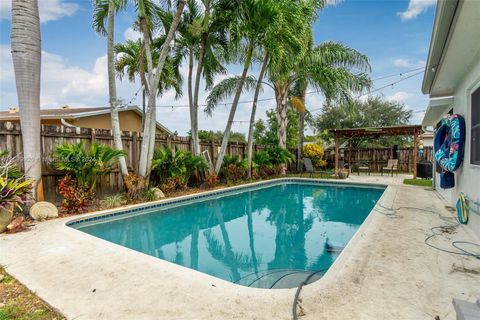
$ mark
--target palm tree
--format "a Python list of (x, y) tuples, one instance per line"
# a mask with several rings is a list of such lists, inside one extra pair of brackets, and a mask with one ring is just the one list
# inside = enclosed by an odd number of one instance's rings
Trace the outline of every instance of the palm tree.
[[(325, 1), (321, 0), (310, 0), (299, 3), (288, 0), (278, 0), (270, 4), (273, 9), (272, 20), (266, 25), (261, 37), (257, 37), (258, 42), (257, 47), (263, 51), (261, 61), (262, 65), (256, 85), (250, 87), (255, 88), (255, 91), (250, 120), (248, 143), (248, 155), (249, 177), (251, 172), (253, 145), (253, 132), (257, 103), (259, 94), (262, 89), (262, 85), (266, 83), (263, 80), (267, 70), (272, 67), (272, 60), (274, 68), (287, 69), (291, 66), (282, 62), (288, 61), (287, 57), (296, 56), (302, 53), (305, 46), (303, 37), (297, 37), (298, 32), (303, 33), (311, 29), (311, 25), (305, 22), (312, 21), (309, 17), (314, 16), (315, 10), (321, 7)], [(212, 91), (207, 100), (207, 111), (210, 112), (220, 100), (229, 95), (233, 94), (232, 88), (240, 86), (241, 77), (234, 77), (218, 84)], [(237, 78), (237, 85), (232, 81)]]
[(153, 66), (151, 43), (151, 33), (149, 27), (149, 22), (146, 9), (146, 0), (137, 0), (139, 19), (145, 47), (145, 51), (147, 63), (148, 76), (147, 80), (148, 84), (148, 102), (143, 130), (143, 137), (141, 147), (141, 154), (139, 164), (139, 173), (144, 179), (148, 181), (151, 170), (155, 140), (156, 126), (156, 95), (161, 76), (170, 47), (170, 45), (175, 35), (176, 30), (181, 18), (187, 0), (179, 0), (176, 12), (162, 45), (159, 55), (155, 70)]
[(325, 42), (311, 49), (306, 50), (302, 56), (294, 58), (292, 61), (286, 62), (292, 66), (288, 71), (273, 67), (270, 71), (269, 78), (273, 82), (277, 107), (278, 131), (279, 146), (286, 149), (286, 137), (288, 97), (290, 91), (296, 83), (300, 88), (300, 100), (304, 101), (304, 97), (307, 86), (309, 85), (324, 95), (327, 99), (334, 100), (350, 99), (352, 93), (359, 93), (370, 86), (370, 80), (366, 73), (371, 69), (367, 57), (359, 52), (347, 46), (333, 42)]
[[(107, 36), (107, 54), (109, 93), (109, 100), (112, 125), (112, 131), (114, 146), (116, 150), (123, 151), (123, 147), (118, 110), (118, 103), (116, 91), (115, 74), (114, 36), (114, 23), (115, 13), (126, 6), (126, 0), (95, 0), (94, 5), (95, 6), (94, 10), (93, 25), (96, 32)], [(118, 159), (121, 174), (125, 178), (129, 174), (126, 162), (125, 157), (121, 155)], [(105, 31), (105, 20), (109, 22)], [(105, 10), (108, 13), (105, 15)]]
[[(229, 136), (241, 93), (247, 77), (248, 70), (251, 65), (254, 49), (260, 46), (265, 38), (271, 24), (273, 24), (277, 15), (277, 8), (273, 0), (263, 1), (258, 0), (230, 1), (225, 0), (221, 3), (220, 7), (226, 16), (230, 17), (230, 22), (228, 26), (233, 47), (238, 47), (244, 44), (246, 48), (246, 53), (241, 76), (238, 79), (238, 85), (236, 89), (229, 116), (226, 126), (219, 154), (216, 161), (215, 170), (217, 173), (220, 171), (225, 154)], [(210, 100), (207, 104), (206, 112), (210, 114), (215, 106)]]
[[(143, 67), (146, 63), (144, 54), (142, 54), (143, 43), (141, 39), (135, 40), (137, 41), (128, 40), (124, 43), (115, 44), (115, 52), (119, 57), (116, 62), (115, 68), (120, 79), (122, 79), (125, 75), (130, 82), (135, 82), (137, 76), (139, 78), (143, 88), (147, 87), (146, 73)], [(182, 94), (182, 86), (183, 80), (179, 70), (179, 61), (174, 57), (167, 57), (158, 87), (158, 95), (162, 94), (167, 90), (174, 88), (177, 97)], [(162, 46), (161, 42), (164, 38), (154, 39), (152, 56), (154, 64), (158, 59), (158, 49)]]
[[(223, 55), (226, 46), (228, 42), (226, 37), (225, 22), (217, 17), (223, 16), (217, 10), (218, 1), (214, 0), (205, 0), (201, 1), (187, 0), (187, 9), (184, 14), (178, 28), (178, 33), (175, 45), (174, 54), (178, 59), (187, 61), (188, 67), (188, 90), (191, 132), (193, 143), (193, 148), (192, 152), (197, 155), (200, 153), (200, 142), (198, 134), (198, 100), (199, 96), (200, 82), (203, 74), (206, 84), (206, 90), (209, 90), (213, 85), (214, 76), (218, 74), (226, 74), (227, 70), (222, 64), (220, 59)], [(171, 20), (171, 15), (163, 14), (160, 19), (165, 20)], [(194, 62), (197, 61), (196, 76), (194, 80)]]
[(39, 13), (37, 0), (12, 0), (12, 9), (11, 51), (13, 60), (19, 107), (23, 145), (24, 167), (26, 177), (34, 181), (33, 195), (34, 199), (42, 200), (43, 196), (41, 168), (40, 117), (40, 84), (41, 62), (41, 42)]

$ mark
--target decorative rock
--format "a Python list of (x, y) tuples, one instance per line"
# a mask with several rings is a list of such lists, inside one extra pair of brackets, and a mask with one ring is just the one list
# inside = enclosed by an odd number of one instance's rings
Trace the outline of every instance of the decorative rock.
[(163, 198), (165, 198), (165, 196), (163, 192), (158, 188), (153, 188), (154, 192), (154, 198), (155, 200), (159, 200)]
[(53, 204), (49, 202), (43, 201), (36, 203), (32, 205), (29, 211), (30, 215), (33, 219), (38, 220), (58, 217), (58, 211), (57, 207)]

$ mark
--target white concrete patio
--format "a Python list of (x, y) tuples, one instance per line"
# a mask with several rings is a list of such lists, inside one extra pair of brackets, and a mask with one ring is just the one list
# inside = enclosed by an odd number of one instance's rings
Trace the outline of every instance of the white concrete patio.
[[(28, 232), (0, 236), (0, 262), (9, 273), (70, 319), (291, 319), (295, 289), (266, 290), (243, 287), (105, 241), (65, 226), (67, 218), (40, 223)], [(303, 288), (301, 295), (303, 315), (299, 319), (432, 319), (437, 315), (442, 319), (456, 319), (451, 302), (453, 297), (474, 301), (480, 294), (480, 259), (441, 252), (423, 244), (432, 227), (446, 224), (445, 219), (452, 221), (453, 213), (445, 208), (445, 203), (429, 188), (401, 185), (402, 177), (358, 176), (353, 174), (348, 180), (352, 182), (389, 183), (388, 187), (377, 206), (324, 277), (318, 281)], [(454, 240), (476, 241), (465, 226), (458, 226), (453, 233), (437, 237), (432, 243), (450, 250), (454, 249), (449, 243)]]

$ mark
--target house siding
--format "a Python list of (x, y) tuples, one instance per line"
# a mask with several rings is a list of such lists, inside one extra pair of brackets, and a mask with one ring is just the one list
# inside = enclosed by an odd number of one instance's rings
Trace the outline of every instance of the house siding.
[[(470, 71), (463, 79), (455, 90), (454, 113), (464, 116), (466, 124), (466, 138), (464, 160), (462, 164), (455, 173), (455, 187), (451, 190), (450, 195), (446, 194), (446, 200), (450, 202), (453, 206), (458, 198), (460, 192), (462, 192), (470, 199), (476, 201), (480, 201), (480, 166), (471, 164), (470, 162), (471, 142), (471, 95), (476, 89), (480, 87), (480, 54), (475, 60), (475, 64), (469, 69)], [(480, 214), (475, 213), (470, 211), (468, 225), (478, 238), (480, 238)], [(477, 211), (480, 209), (479, 207), (471, 206)]]
[[(105, 129), (111, 130), (111, 119), (110, 114), (103, 114), (101, 115), (97, 115), (79, 118), (74, 120), (70, 120), (68, 121), (76, 126), (88, 128)], [(127, 131), (142, 132), (142, 119), (136, 112), (132, 111), (124, 111), (119, 113), (120, 126), (123, 131)], [(157, 128), (157, 134), (166, 134), (166, 132), (163, 132)]]

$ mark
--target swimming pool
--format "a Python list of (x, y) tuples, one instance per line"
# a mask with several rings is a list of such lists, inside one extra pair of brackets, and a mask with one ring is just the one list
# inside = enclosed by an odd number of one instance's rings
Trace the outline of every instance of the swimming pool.
[(70, 226), (94, 236), (167, 261), (245, 286), (264, 288), (293, 288), (314, 272), (309, 282), (319, 279), (329, 268), (368, 215), (384, 191), (385, 187), (329, 183), (317, 181), (280, 179), (256, 185), (164, 202), (159, 204), (71, 222)]

